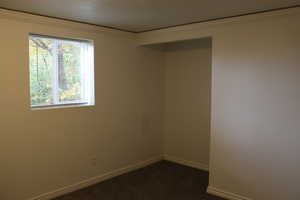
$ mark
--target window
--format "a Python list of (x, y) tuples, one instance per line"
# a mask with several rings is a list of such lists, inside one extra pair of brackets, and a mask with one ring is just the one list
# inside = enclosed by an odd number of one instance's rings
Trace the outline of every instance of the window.
[(29, 37), (30, 84), (31, 108), (56, 106), (77, 105), (94, 105), (94, 81), (93, 66), (94, 62), (93, 53), (93, 46), (92, 42), (86, 41), (67, 39), (36, 35), (31, 34)]

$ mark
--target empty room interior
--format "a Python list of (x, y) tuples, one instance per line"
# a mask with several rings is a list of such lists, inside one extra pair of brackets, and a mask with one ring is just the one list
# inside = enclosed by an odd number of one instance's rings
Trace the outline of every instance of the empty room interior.
[(300, 0), (225, 1), (205, 0), (176, 1), (160, 0), (42, 0), (0, 0), (0, 91), (1, 95), (0, 102), (0, 200), (300, 200), (300, 157)]

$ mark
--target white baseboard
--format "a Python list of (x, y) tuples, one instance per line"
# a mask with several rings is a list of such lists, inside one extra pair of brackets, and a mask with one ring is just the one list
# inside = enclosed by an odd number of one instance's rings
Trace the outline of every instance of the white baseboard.
[(153, 158), (140, 162), (136, 164), (130, 165), (101, 175), (84, 180), (68, 186), (63, 187), (53, 191), (46, 193), (40, 195), (29, 199), (27, 200), (48, 200), (65, 194), (70, 193), (75, 191), (95, 184), (112, 178), (138, 169), (157, 162), (163, 160), (163, 156), (158, 156)]
[(209, 166), (205, 164), (200, 163), (198, 162), (190, 161), (176, 157), (167, 155), (164, 155), (164, 160), (170, 161), (173, 162), (184, 165), (195, 168), (206, 171), (209, 171)]
[(209, 186), (208, 185), (207, 192), (207, 193), (217, 196), (230, 200), (253, 200), (251, 199), (250, 198), (239, 195), (226, 191), (222, 190)]

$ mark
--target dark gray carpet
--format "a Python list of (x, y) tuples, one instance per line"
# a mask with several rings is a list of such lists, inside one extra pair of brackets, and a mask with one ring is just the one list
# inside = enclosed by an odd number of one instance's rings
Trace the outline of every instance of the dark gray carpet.
[(111, 179), (72, 193), (66, 195), (55, 199), (56, 200), (223, 200), (225, 199), (206, 194), (206, 189), (208, 185), (208, 172), (207, 172), (192, 168), (165, 161), (162, 161), (146, 167)]

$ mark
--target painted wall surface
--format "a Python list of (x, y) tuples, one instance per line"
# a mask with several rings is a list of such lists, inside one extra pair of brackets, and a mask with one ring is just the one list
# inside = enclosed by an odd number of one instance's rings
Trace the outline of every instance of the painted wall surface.
[(235, 193), (256, 200), (295, 200), (300, 198), (299, 182), (300, 178), (300, 158), (299, 154), (300, 150), (300, 77), (300, 36), (300, 14), (267, 19), (231, 26), (224, 28), (213, 36), (213, 72), (212, 95), (212, 119), (210, 177), (210, 186), (226, 191)]
[[(300, 9), (293, 9), (277, 14), (264, 14), (257, 18), (252, 16), (218, 23), (188, 26), (138, 35), (137, 39), (122, 33), (111, 31), (92, 31), (84, 26), (79, 29), (66, 22), (47, 25), (41, 22), (38, 16), (33, 24), (27, 19), (17, 20), (0, 18), (1, 31), (0, 62), (0, 123), (1, 138), (0, 143), (0, 200), (24, 200), (97, 175), (151, 158), (162, 154), (162, 119), (164, 89), (163, 84), (163, 67), (164, 53), (154, 48), (136, 47), (136, 42), (147, 44), (212, 36), (212, 109), (210, 159), (210, 186), (220, 190), (230, 192), (257, 200), (293, 200), (299, 199), (300, 161), (299, 153), (300, 149), (300, 108), (299, 69), (300, 57)], [(93, 39), (95, 43), (95, 69), (96, 107), (87, 107), (30, 111), (29, 104), (28, 32), (60, 36)], [(194, 77), (188, 70), (184, 70), (191, 78), (188, 83), (176, 82), (185, 87), (192, 82)], [(169, 75), (182, 77), (180, 66), (175, 69)], [(95, 167), (90, 162), (95, 156), (97, 161)], [(180, 99), (169, 104), (184, 104)], [(181, 90), (182, 94), (190, 96), (191, 92)], [(176, 97), (176, 90), (167, 94)], [(195, 69), (192, 64), (188, 69)]]
[(211, 39), (203, 39), (201, 40), (194, 40), (167, 44), (165, 51), (165, 65), (164, 63), (165, 77), (164, 112), (164, 154), (171, 159), (177, 159), (190, 162), (201, 168), (208, 168), (209, 160), (210, 126), (210, 101), (211, 79)]
[[(162, 155), (161, 113), (162, 109), (162, 72), (161, 63), (163, 54), (156, 50), (136, 46), (136, 42), (126, 33), (108, 33), (104, 31), (85, 31), (85, 28), (68, 28), (68, 23), (62, 22), (55, 25), (47, 25), (42, 22), (32, 23), (27, 20), (21, 21), (4, 17), (0, 19), (0, 95), (0, 131), (1, 135), (0, 144), (0, 200), (25, 200), (56, 189), (142, 161)], [(95, 84), (96, 106), (86, 107), (40, 110), (30, 111), (28, 51), (28, 32), (58, 36), (90, 39), (94, 40), (95, 50)], [(96, 165), (92, 160), (96, 158)]]
[(299, 155), (300, 147), (300, 109), (299, 99), (300, 95), (299, 80), (300, 46), (300, 8), (296, 8), (272, 12), (214, 21), (177, 27), (144, 33), (139, 35), (139, 44), (151, 44), (177, 41), (211, 36), (213, 41), (212, 50), (212, 112), (210, 158), (210, 187), (218, 190), (220, 195), (224, 192), (232, 199), (239, 199), (235, 194), (257, 200), (295, 200), (300, 198), (298, 183), (300, 179), (300, 159)]

